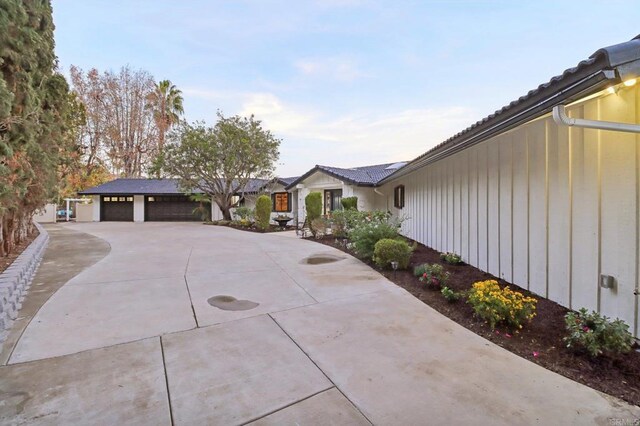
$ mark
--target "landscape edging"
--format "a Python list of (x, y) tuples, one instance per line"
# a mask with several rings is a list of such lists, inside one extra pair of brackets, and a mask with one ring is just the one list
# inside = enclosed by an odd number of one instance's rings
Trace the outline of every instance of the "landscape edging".
[(43, 256), (49, 240), (49, 236), (46, 230), (38, 223), (34, 222), (35, 227), (39, 230), (39, 235), (30, 244), (14, 261), (7, 269), (0, 274), (0, 346), (5, 339), (9, 329), (16, 318), (24, 300), (25, 295), (31, 284), (39, 266)]

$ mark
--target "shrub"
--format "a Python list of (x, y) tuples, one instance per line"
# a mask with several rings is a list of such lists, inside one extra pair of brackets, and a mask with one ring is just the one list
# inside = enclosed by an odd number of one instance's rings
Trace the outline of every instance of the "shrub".
[(443, 266), (438, 264), (424, 264), (415, 269), (422, 268), (423, 272), (419, 279), (420, 281), (425, 283), (428, 287), (435, 288), (440, 288), (446, 286), (447, 281), (450, 277), (450, 273), (446, 272)]
[(347, 229), (346, 225), (345, 212), (342, 210), (338, 210), (333, 212), (332, 212), (330, 220), (330, 225), (333, 235), (337, 238), (347, 238)]
[[(379, 210), (369, 211), (360, 211), (352, 209), (343, 211), (347, 231), (351, 231), (361, 225), (374, 222), (377, 223), (385, 223), (390, 221), (391, 215), (387, 212)], [(400, 222), (397, 222), (398, 227)]]
[(249, 227), (253, 224), (246, 219), (239, 219), (241, 220), (237, 220), (231, 221), (231, 225), (239, 227)]
[(472, 307), (476, 315), (489, 323), (493, 330), (498, 323), (503, 323), (512, 328), (522, 328), (523, 323), (530, 320), (535, 316), (535, 312), (537, 300), (535, 298), (524, 296), (522, 293), (512, 290), (507, 286), (501, 289), (497, 281), (493, 280), (488, 280), (474, 283), (468, 297), (468, 302)]
[(379, 267), (391, 267), (391, 261), (398, 261), (398, 269), (406, 269), (409, 263), (413, 250), (413, 249), (406, 241), (398, 239), (382, 239), (375, 243), (374, 250), (373, 260)]
[(396, 239), (400, 238), (398, 226), (396, 224), (389, 222), (363, 222), (349, 232), (349, 237), (357, 253), (364, 258), (370, 259), (373, 257), (375, 249), (375, 244), (382, 239)]
[(457, 292), (446, 286), (442, 286), (441, 293), (446, 300), (451, 303), (453, 303), (457, 301), (462, 297), (462, 293), (458, 292)]
[(445, 253), (441, 253), (440, 256), (441, 260), (445, 261), (445, 262), (453, 265), (460, 264), (462, 261), (461, 256), (457, 254), (451, 252), (447, 252)]
[(268, 229), (270, 221), (271, 210), (272, 206), (272, 202), (270, 197), (266, 195), (260, 195), (256, 201), (255, 215), (256, 221), (256, 225), (259, 229), (264, 230)]
[(255, 215), (255, 211), (252, 209), (248, 207), (244, 206), (240, 206), (240, 207), (235, 208), (233, 215), (236, 220), (245, 220), (251, 222), (254, 220)]
[(358, 205), (358, 198), (357, 196), (353, 196), (351, 197), (346, 197), (341, 199), (341, 203), (343, 207), (344, 210), (358, 210), (357, 203)]
[(313, 234), (316, 238), (320, 238), (325, 235), (330, 224), (328, 220), (322, 217), (319, 217), (314, 219), (311, 223), (310, 227)]
[(310, 192), (305, 198), (305, 206), (307, 214), (307, 221), (311, 229), (313, 235), (315, 236), (315, 232), (311, 225), (314, 219), (319, 218), (322, 213), (322, 194), (319, 192)]
[(431, 264), (424, 263), (426, 264), (421, 264), (415, 267), (413, 273), (414, 271), (414, 276), (418, 277), (422, 277), (425, 272), (430, 265)]
[(569, 334), (564, 340), (569, 348), (580, 350), (586, 350), (591, 356), (595, 357), (605, 353), (619, 354), (629, 352), (633, 344), (633, 336), (628, 332), (629, 327), (625, 322), (619, 319), (612, 321), (610, 319), (595, 312), (589, 313), (586, 309), (582, 308), (577, 312), (568, 312), (565, 316), (566, 327)]

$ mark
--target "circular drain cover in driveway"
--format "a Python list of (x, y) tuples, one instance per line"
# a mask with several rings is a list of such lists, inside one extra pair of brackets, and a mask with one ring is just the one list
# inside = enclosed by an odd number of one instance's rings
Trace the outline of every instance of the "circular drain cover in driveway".
[(239, 300), (234, 297), (226, 295), (220, 295), (209, 298), (207, 301), (210, 305), (218, 308), (222, 310), (231, 311), (241, 311), (248, 310), (258, 307), (259, 303), (247, 300)]
[(315, 254), (303, 259), (301, 263), (306, 264), (313, 265), (317, 265), (331, 263), (339, 261), (345, 259), (342, 257), (336, 256), (332, 254)]

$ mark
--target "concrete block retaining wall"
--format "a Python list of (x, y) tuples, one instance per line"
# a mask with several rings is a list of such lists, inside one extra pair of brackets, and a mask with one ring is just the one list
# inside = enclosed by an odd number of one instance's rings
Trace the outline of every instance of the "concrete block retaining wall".
[(49, 236), (45, 229), (37, 223), (34, 223), (40, 233), (36, 238), (16, 259), (4, 272), (0, 273), (0, 345), (4, 340), (9, 329), (14, 320), (17, 318), (18, 312), (22, 305), (25, 295), (31, 284), (44, 253), (49, 240)]

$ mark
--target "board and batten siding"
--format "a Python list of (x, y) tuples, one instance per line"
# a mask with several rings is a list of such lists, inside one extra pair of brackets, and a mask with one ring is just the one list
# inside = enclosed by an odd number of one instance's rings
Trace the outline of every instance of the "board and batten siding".
[[(635, 336), (639, 335), (638, 298), (633, 291), (638, 287), (640, 262), (639, 202), (640, 198), (640, 135), (627, 133), (558, 126), (548, 114), (383, 185), (377, 207), (407, 218), (402, 227), (405, 235), (439, 251), (454, 251), (470, 264), (572, 309), (585, 307), (626, 321)], [(640, 123), (640, 98), (638, 86), (620, 89), (617, 93), (585, 100), (566, 108), (571, 117), (631, 123)], [(401, 210), (393, 208), (393, 187), (405, 184), (405, 207)], [(598, 280), (601, 274), (615, 276), (615, 289), (600, 288)]]

